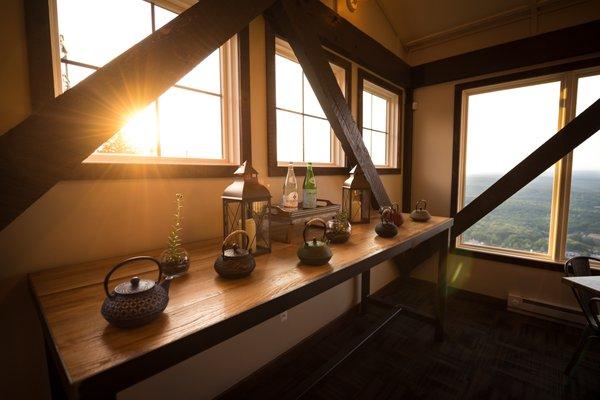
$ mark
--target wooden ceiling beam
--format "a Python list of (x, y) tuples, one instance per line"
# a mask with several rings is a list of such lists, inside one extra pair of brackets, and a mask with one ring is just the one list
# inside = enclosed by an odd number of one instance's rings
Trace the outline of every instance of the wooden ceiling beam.
[(351, 111), (335, 78), (316, 32), (312, 27), (299, 0), (281, 0), (267, 11), (272, 21), (276, 24), (278, 29), (284, 33), (301, 65), (306, 76), (323, 110), (342, 146), (347, 155), (354, 156), (364, 173), (371, 186), (372, 191), (378, 204), (384, 206), (392, 204), (368, 152), (363, 142), (361, 134), (352, 116)]
[(564, 127), (495, 183), (456, 214), (451, 236), (455, 238), (511, 197), (528, 184), (594, 134), (600, 130), (600, 100), (598, 100)]
[(59, 181), (65, 178), (91, 154), (125, 124), (128, 116), (146, 106), (171, 87), (189, 71), (273, 4), (276, 0), (201, 0), (196, 4), (182, 13), (178, 17), (119, 56), (78, 85), (52, 100), (32, 113), (29, 117), (0, 137), (0, 229), (5, 227)]

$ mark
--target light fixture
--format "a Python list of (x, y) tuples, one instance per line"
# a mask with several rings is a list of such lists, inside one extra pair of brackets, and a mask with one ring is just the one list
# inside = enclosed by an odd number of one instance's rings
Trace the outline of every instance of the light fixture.
[(358, 6), (358, 0), (346, 0), (347, 8), (348, 6), (349, 11), (353, 12), (356, 11), (356, 10)]

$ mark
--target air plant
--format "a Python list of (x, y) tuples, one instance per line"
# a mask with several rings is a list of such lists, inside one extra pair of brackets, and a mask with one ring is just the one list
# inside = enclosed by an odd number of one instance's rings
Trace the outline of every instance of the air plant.
[(334, 219), (335, 223), (333, 224), (332, 229), (335, 233), (343, 233), (347, 232), (348, 228), (348, 223), (349, 219), (348, 214), (346, 211), (340, 211), (335, 215)]
[(168, 242), (164, 260), (169, 263), (174, 263), (174, 264), (182, 262), (185, 258), (186, 254), (182, 246), (182, 240), (180, 235), (182, 230), (182, 219), (181, 212), (183, 205), (183, 194), (177, 192), (176, 197), (176, 212), (174, 215), (174, 223), (172, 226), (171, 231), (168, 237)]

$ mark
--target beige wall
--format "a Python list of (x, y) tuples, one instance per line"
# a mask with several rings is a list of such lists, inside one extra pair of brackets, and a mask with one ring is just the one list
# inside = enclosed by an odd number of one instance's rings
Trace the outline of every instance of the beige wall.
[[(0, 315), (3, 327), (0, 338), (6, 350), (3, 356), (2, 392), (9, 398), (42, 398), (47, 396), (40, 330), (27, 289), (25, 274), (36, 270), (136, 252), (164, 246), (170, 225), (175, 192), (185, 193), (183, 239), (190, 241), (219, 236), (221, 232), (221, 206), (220, 195), (231, 179), (204, 179), (72, 181), (59, 183), (9, 226), (0, 232)], [(165, 388), (174, 389), (173, 398), (211, 398), (292, 346), (349, 308), (356, 300), (357, 282), (350, 281), (290, 310), (287, 323), (274, 318), (195, 357), (125, 391), (119, 397), (129, 399), (160, 397)], [(27, 62), (22, 0), (6, 0), (1, 4), (0, 47), (4, 55), (0, 60), (0, 131), (5, 132), (29, 114)], [(254, 163), (264, 183), (270, 186), (275, 201), (279, 201), (283, 178), (267, 178), (266, 98), (265, 91), (264, 24), (261, 17), (250, 26), (252, 148)], [(320, 196), (339, 202), (341, 185), (345, 176), (332, 177), (318, 177)], [(361, 29), (388, 43), (394, 40), (393, 33), (381, 33), (379, 20), (371, 9), (369, 16), (361, 18)], [(392, 200), (400, 202), (402, 193), (402, 177), (389, 175), (382, 178)], [(389, 264), (376, 267), (372, 287), (378, 288), (395, 277), (395, 271)]]

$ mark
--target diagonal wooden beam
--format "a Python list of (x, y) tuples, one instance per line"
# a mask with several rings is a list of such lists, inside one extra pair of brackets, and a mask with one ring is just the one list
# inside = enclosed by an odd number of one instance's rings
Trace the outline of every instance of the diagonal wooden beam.
[(284, 33), (301, 65), (326, 116), (347, 155), (354, 156), (364, 173), (371, 186), (372, 192), (380, 206), (391, 205), (390, 200), (373, 163), (364, 144), (359, 130), (353, 118), (349, 107), (334, 76), (323, 50), (317, 33), (312, 29), (310, 21), (307, 19), (300, 1), (296, 0), (281, 0), (268, 10), (271, 19), (277, 26), (278, 30)]
[(49, 102), (19, 124), (0, 137), (0, 229), (5, 227), (54, 185), (65, 177), (97, 148), (122, 127), (129, 115), (147, 105), (172, 86), (195, 66), (242, 29), (276, 0), (201, 0), (162, 28), (137, 44), (73, 88)]
[(594, 134), (600, 130), (600, 100), (598, 100), (559, 131), (547, 141), (460, 211), (456, 214), (452, 234), (453, 239), (458, 236), (520, 190)]
[(385, 79), (405, 88), (410, 86), (410, 66), (395, 54), (383, 46), (373, 38), (363, 32), (319, 0), (305, 0), (302, 4), (306, 17), (310, 22), (311, 27), (315, 30), (323, 45), (356, 62), (363, 67), (373, 71)]

